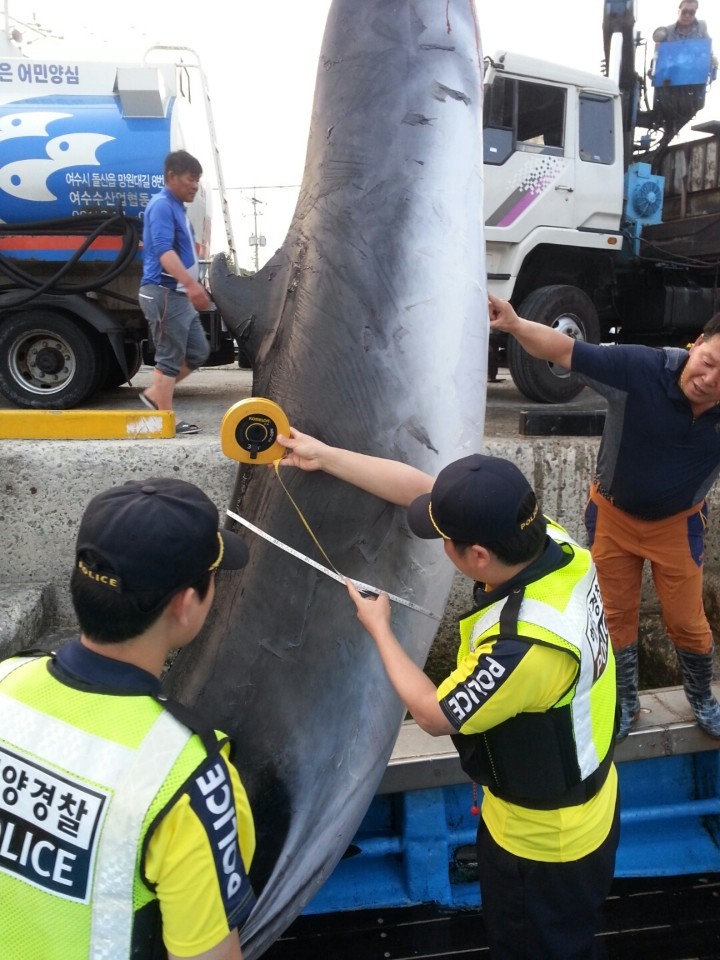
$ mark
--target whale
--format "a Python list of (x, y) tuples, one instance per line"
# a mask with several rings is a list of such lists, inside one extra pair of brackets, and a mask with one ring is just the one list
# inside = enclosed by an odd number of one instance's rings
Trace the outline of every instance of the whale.
[[(333, 0), (322, 40), (301, 189), (285, 241), (256, 274), (243, 278), (224, 254), (213, 258), (209, 280), (215, 304), (252, 364), (252, 396), (276, 402), (294, 427), (334, 445), (409, 463), (435, 476), (448, 462), (482, 448), (488, 353), (487, 297), (482, 219), (482, 55), (476, 9), (471, 0)], [(343, 584), (277, 546), (278, 542), (341, 573), (442, 615), (454, 574), (439, 542), (418, 540), (408, 530), (405, 511), (322, 473), (240, 462), (227, 507), (266, 534), (260, 537), (227, 516), (226, 525), (246, 536), (251, 556), (243, 571), (218, 573), (214, 607), (199, 638), (177, 655), (164, 680), (164, 692), (205, 714), (235, 741), (234, 759), (249, 795), (257, 830), (257, 849), (250, 876), (257, 900), (241, 935), (244, 958), (259, 957), (307, 906), (349, 848), (386, 768), (404, 713)], [(423, 665), (437, 630), (438, 619), (399, 603), (392, 603), (393, 630), (414, 661)]]

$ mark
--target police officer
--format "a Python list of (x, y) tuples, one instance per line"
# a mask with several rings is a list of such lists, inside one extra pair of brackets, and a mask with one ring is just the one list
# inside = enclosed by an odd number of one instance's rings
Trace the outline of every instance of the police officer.
[(241, 537), (218, 529), (218, 511), (201, 489), (180, 479), (153, 478), (112, 488), (91, 499), (80, 524), (70, 591), (82, 633), (50, 656), (23, 654), (0, 663), (0, 901), (4, 905), (0, 932), (0, 956), (20, 960), (175, 957), (240, 960), (239, 930), (254, 901), (247, 874), (255, 847), (254, 824), (245, 791), (229, 758), (230, 742), (181, 706), (160, 697), (160, 677), (170, 651), (189, 645), (201, 628), (213, 602), (215, 570), (243, 567), (249, 554)]
[(431, 735), (452, 734), (464, 771), (485, 789), (477, 840), (483, 912), (492, 955), (500, 960), (577, 960), (594, 957), (593, 939), (612, 879), (619, 833), (617, 772), (612, 762), (615, 715), (615, 667), (594, 566), (588, 551), (578, 546), (560, 526), (546, 520), (526, 479), (510, 461), (474, 453), (445, 467), (435, 480), (412, 466), (328, 446), (293, 429), (290, 438), (277, 438), (289, 451), (282, 465), (326, 472), (396, 504), (407, 506), (410, 529), (419, 537), (440, 539), (452, 564), (475, 581), (475, 609), (461, 620), (457, 669), (437, 687), (409, 657), (393, 633), (387, 595), (367, 599), (347, 582), (359, 618), (376, 643), (390, 681), (418, 724)]

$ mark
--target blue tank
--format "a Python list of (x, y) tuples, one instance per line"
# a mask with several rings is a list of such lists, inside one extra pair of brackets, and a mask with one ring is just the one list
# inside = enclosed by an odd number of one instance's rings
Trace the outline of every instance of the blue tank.
[(0, 140), (2, 147), (0, 166), (0, 219), (11, 224), (43, 221), (93, 212), (123, 212), (132, 216), (141, 216), (148, 201), (163, 185), (162, 161), (171, 148), (170, 133), (171, 108), (167, 117), (126, 120), (122, 115), (117, 97), (79, 97), (59, 105), (56, 98), (39, 98), (6, 104), (0, 107)]
[[(6, 227), (36, 225), (91, 214), (121, 214), (140, 219), (151, 197), (163, 187), (163, 161), (168, 152), (185, 147), (185, 124), (192, 121), (193, 110), (177, 88), (174, 64), (120, 66), (102, 63), (56, 63), (0, 58), (0, 225), (6, 225), (0, 236), (0, 252), (15, 259), (65, 260), (79, 243), (70, 236), (43, 235), (42, 230), (22, 236), (13, 234)], [(83, 260), (112, 259), (119, 245), (116, 236), (98, 239)]]

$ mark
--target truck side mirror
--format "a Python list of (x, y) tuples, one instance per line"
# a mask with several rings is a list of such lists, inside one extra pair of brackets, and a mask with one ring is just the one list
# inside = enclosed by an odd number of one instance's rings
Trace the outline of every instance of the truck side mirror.
[(513, 131), (509, 129), (505, 129), (490, 127), (483, 129), (483, 164), (500, 165), (504, 164), (513, 152)]

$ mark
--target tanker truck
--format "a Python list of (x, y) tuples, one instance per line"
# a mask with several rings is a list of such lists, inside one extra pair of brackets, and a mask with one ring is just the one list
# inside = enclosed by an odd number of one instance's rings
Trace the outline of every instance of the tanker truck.
[[(650, 64), (637, 72), (636, 60), (645, 43), (635, 31), (635, 0), (603, 0), (604, 71), (594, 74), (500, 50), (486, 60), (484, 118), (484, 209), (489, 291), (513, 304), (521, 315), (591, 342), (621, 342), (682, 346), (696, 337), (709, 317), (718, 310), (718, 267), (720, 263), (720, 183), (718, 179), (720, 121), (695, 125), (694, 138), (679, 144), (674, 138), (703, 106), (706, 90), (716, 71), (709, 37), (669, 42), (662, 28), (655, 32)], [(511, 336), (493, 332), (490, 339), (490, 375), (506, 365), (516, 386), (531, 401), (546, 403), (569, 402), (583, 387), (569, 371), (530, 357)]]
[[(130, 379), (144, 362), (153, 363), (153, 348), (137, 299), (142, 269), (141, 246), (143, 212), (151, 196), (163, 187), (163, 159), (171, 150), (186, 149), (202, 158), (206, 176), (188, 213), (194, 228), (201, 265), (210, 257), (210, 195), (206, 174), (217, 176), (232, 257), (232, 237), (214, 140), (211, 109), (204, 76), (195, 52), (184, 48), (152, 48), (141, 63), (80, 62), (70, 59), (37, 60), (8, 54), (18, 52), (0, 40), (0, 393), (22, 408), (64, 409), (77, 406), (99, 390), (112, 388)], [(200, 315), (212, 348), (207, 366), (234, 362), (236, 343), (216, 310)], [(207, 144), (211, 170), (198, 147), (201, 140)]]

